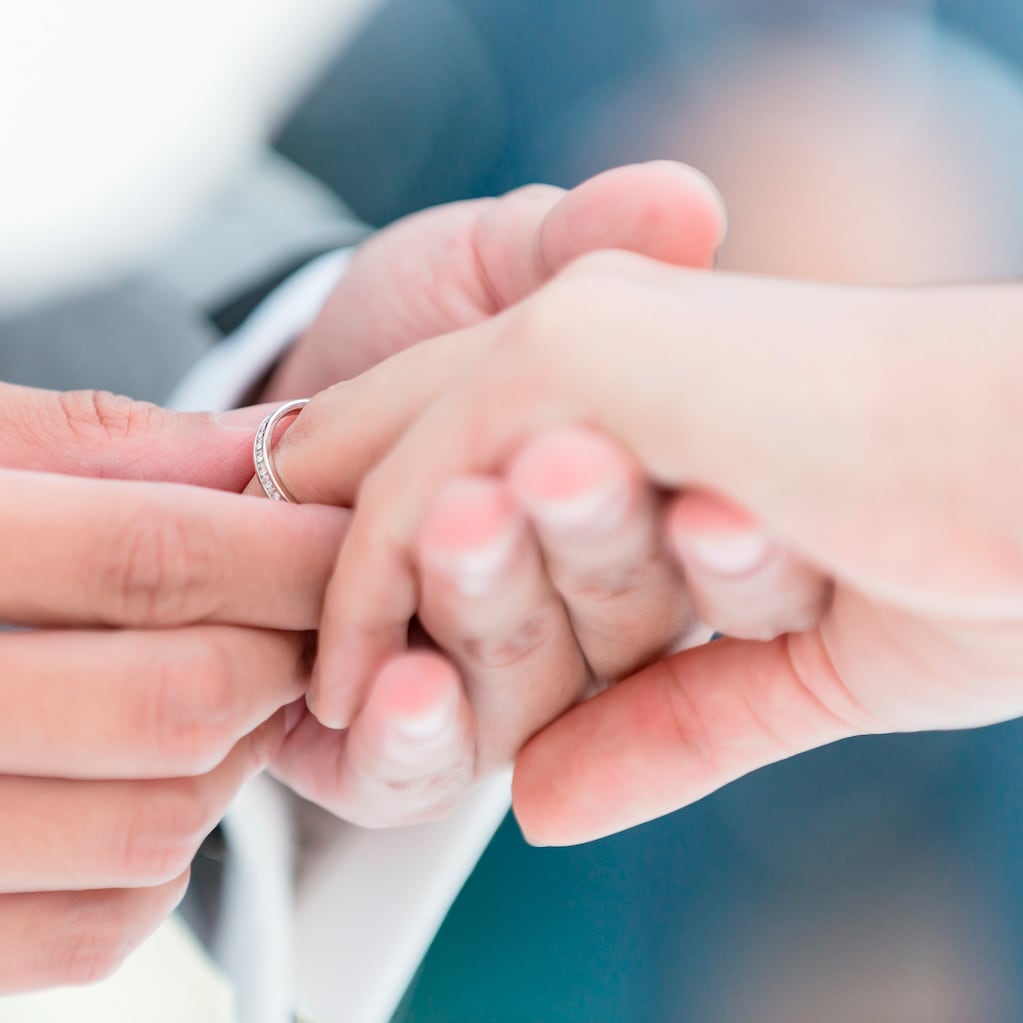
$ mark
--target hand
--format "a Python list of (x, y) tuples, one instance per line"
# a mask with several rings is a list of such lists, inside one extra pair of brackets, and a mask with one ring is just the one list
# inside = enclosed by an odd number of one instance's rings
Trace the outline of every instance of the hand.
[(725, 230), (722, 200), (700, 173), (679, 164), (664, 161), (611, 170), (568, 192), (551, 185), (529, 185), (502, 196), (441, 205), (404, 218), (376, 234), (360, 246), (349, 269), (311, 327), (295, 345), (268, 384), (261, 401), (282, 401), (316, 393), (340, 381), (355, 377), (397, 353), (430, 338), (481, 323), (525, 298), (580, 255), (609, 248), (638, 252), (670, 263), (696, 267), (710, 266)]
[[(0, 621), (32, 628), (0, 633), (0, 804), (4, 838), (0, 848), (0, 993), (96, 979), (107, 973), (169, 913), (185, 890), (190, 860), (243, 781), (263, 767), (285, 734), (282, 707), (302, 695), (307, 676), (305, 630), (315, 625), (328, 572), (344, 530), (344, 513), (322, 508), (286, 509), (180, 483), (237, 488), (247, 476), (253, 430), (241, 425), (252, 413), (226, 421), (204, 416), (179, 416), (113, 396), (88, 393), (59, 394), (0, 385), (0, 487)], [(91, 479), (53, 473), (116, 476), (123, 479)], [(177, 479), (173, 484), (136, 482), (147, 479)]]
[[(482, 327), (429, 344), (312, 403), (294, 444), (328, 430), (333, 407), (345, 409), (336, 443), (345, 451), (345, 422), (367, 423), (364, 412), (379, 393), (409, 394), (415, 403), (358, 440), (373, 458), (345, 463), (333, 485), (358, 494), (357, 510), (327, 594), (313, 705), (334, 708), (337, 688), (365, 686), (398, 647), (398, 628), (418, 606), (417, 543), (445, 488), (481, 474), (495, 479), (544, 433), (583, 423), (603, 430), (636, 459), (648, 479), (677, 496), (665, 523), (710, 623), (770, 636), (770, 624), (751, 622), (746, 596), (762, 591), (781, 555), (800, 573), (800, 604), (773, 610), (794, 629), (769, 642), (731, 639), (667, 658), (569, 713), (534, 739), (516, 763), (515, 803), (526, 833), (537, 842), (564, 843), (592, 838), (685, 805), (750, 770), (845, 736), (887, 730), (965, 727), (1011, 718), (1023, 712), (1023, 629), (1020, 455), (1019, 333), (1023, 320), (1023, 293), (1014, 287), (889, 290), (828, 287), (684, 272), (632, 256), (604, 254), (581, 261), (516, 310)], [(406, 381), (430, 379), (433, 397)]]
[[(594, 488), (608, 490), (620, 514), (611, 545), (607, 535), (593, 535), (562, 564), (545, 563), (540, 543), (502, 487), (488, 481), (468, 481), (434, 517), (424, 547), (427, 569), (418, 620), (453, 661), (420, 650), (384, 666), (373, 684), (348, 691), (344, 708), (321, 721), (307, 716), (274, 761), (273, 772), (303, 795), (360, 824), (392, 824), (439, 816), (480, 776), (509, 761), (524, 739), (592, 687), (647, 662), (683, 640), (697, 637), (678, 572), (663, 549), (656, 527), (656, 501), (619, 453), (584, 437), (553, 455), (576, 466), (563, 497), (570, 503)], [(719, 201), (702, 177), (676, 164), (653, 164), (610, 171), (569, 192), (538, 186), (498, 199), (439, 208), (402, 222), (367, 244), (315, 327), (284, 370), (278, 396), (367, 368), (429, 336), (487, 320), (526, 296), (579, 254), (607, 244), (691, 266), (708, 266), (724, 229)], [(355, 490), (334, 487), (335, 478), (352, 479), (351, 466), (370, 464), (376, 452), (361, 443), (362, 430), (333, 420), (343, 414), (344, 388), (330, 418), (318, 417), (323, 430), (308, 431), (301, 416), (278, 449), (277, 463), (299, 500), (345, 505)], [(401, 392), (380, 392), (363, 406), (374, 420), (364, 437), (377, 439), (401, 427), (400, 417), (449, 370), (429, 360), (420, 362), (427, 375), (405, 374)], [(547, 569), (563, 573), (598, 548), (605, 560), (566, 607), (551, 584)], [(622, 613), (637, 622), (633, 644), (624, 649), (611, 632)], [(476, 577), (494, 551), (502, 561), (485, 580)], [(292, 458), (299, 435), (309, 439), (301, 457)], [(347, 471), (334, 471), (341, 458)], [(352, 725), (342, 736), (333, 729)]]

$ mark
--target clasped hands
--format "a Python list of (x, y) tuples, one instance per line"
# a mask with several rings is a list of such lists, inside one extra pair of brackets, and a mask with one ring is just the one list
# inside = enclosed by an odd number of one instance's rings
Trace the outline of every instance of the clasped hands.
[[(317, 781), (327, 806), (362, 824), (387, 824), (426, 818), (449, 806), (476, 776), (477, 733), (466, 701), (459, 697), (455, 738), (431, 749), (423, 734), (424, 718), (455, 690), (437, 655), (406, 687), (399, 666), (396, 698), (419, 704), (397, 706), (392, 719), (383, 686), (347, 734), (300, 720), (326, 587), (349, 521), (349, 511), (311, 503), (289, 508), (238, 495), (250, 480), (252, 439), (266, 407), (217, 416), (180, 415), (106, 394), (60, 394), (0, 385), (0, 432), (4, 436), (0, 620), (26, 630), (0, 633), (0, 810), (5, 822), (0, 861), (0, 993), (97, 979), (109, 973), (181, 900), (192, 858), (245, 779), (268, 766), (308, 795)], [(427, 338), (485, 321), (537, 288), (583, 252), (615, 246), (696, 265), (709, 263), (721, 229), (718, 212), (702, 178), (677, 168), (657, 165), (614, 172), (568, 194), (546, 187), (527, 188), (498, 200), (457, 204), (410, 217), (367, 243), (317, 321), (285, 360), (266, 395), (267, 401), (316, 391), (351, 377)], [(494, 662), (493, 681), (524, 679), (512, 656), (495, 653), (481, 633), (480, 659)], [(479, 764), (488, 769), (508, 759), (510, 731)], [(537, 678), (522, 704), (543, 691)], [(503, 625), (494, 623), (494, 643), (500, 645)]]
[[(0, 858), (0, 932), (17, 936), (0, 951), (0, 990), (95, 978), (110, 970), (181, 897), (191, 855), (244, 778), (265, 766), (297, 791), (358, 824), (408, 823), (444, 812), (485, 773), (516, 759), (514, 801), (529, 838), (555, 844), (592, 838), (682, 806), (745, 772), (825, 742), (868, 731), (977, 725), (1021, 713), (1019, 475), (993, 471), (1019, 442), (1014, 345), (1003, 324), (1021, 321), (1015, 288), (904, 292), (788, 284), (705, 273), (722, 232), (720, 205), (703, 180), (685, 169), (662, 163), (610, 172), (567, 194), (543, 187), (420, 213), (373, 238), (269, 387), (269, 400), (322, 390), (277, 445), (277, 468), (302, 505), (288, 508), (217, 492), (243, 489), (258, 411), (187, 418), (113, 399), (6, 390), (5, 618), (37, 630), (0, 636), (6, 708), (0, 752), (0, 801), (11, 837)], [(989, 342), (965, 351), (962, 326)], [(414, 617), (432, 642), (408, 640)], [(706, 645), (711, 627), (731, 638)]]

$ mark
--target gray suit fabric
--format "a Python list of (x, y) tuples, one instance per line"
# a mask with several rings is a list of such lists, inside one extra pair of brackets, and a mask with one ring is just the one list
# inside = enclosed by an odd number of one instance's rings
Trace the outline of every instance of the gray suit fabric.
[(175, 240), (134, 275), (88, 292), (62, 296), (40, 307), (0, 312), (0, 380), (55, 389), (97, 388), (119, 392), (142, 400), (162, 401), (185, 372), (220, 336), (205, 314), (300, 256), (356, 243), (366, 232), (330, 192), (316, 181), (279, 157), (268, 155), (208, 206)]

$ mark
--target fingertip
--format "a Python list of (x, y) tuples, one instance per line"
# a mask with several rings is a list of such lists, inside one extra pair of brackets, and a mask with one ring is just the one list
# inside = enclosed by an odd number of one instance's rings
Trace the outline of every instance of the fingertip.
[[(695, 267), (710, 267), (727, 234), (727, 212), (722, 196), (707, 176), (687, 165), (667, 159), (614, 168), (589, 179), (566, 197), (551, 217), (569, 217), (573, 230), (565, 230), (565, 245), (571, 247), (573, 259), (585, 252), (611, 248), (630, 251), (676, 265)], [(561, 266), (567, 261), (563, 252), (551, 261)], [(551, 246), (562, 233), (554, 231)]]
[(517, 516), (515, 506), (502, 483), (490, 477), (472, 476), (450, 481), (441, 488), (423, 519), (418, 536), (418, 544), (421, 551), (429, 557), (442, 557), (446, 554), (456, 555), (467, 550), (485, 547), (495, 540)]
[(706, 229), (708, 238), (715, 250), (726, 242), (729, 227), (727, 207), (723, 195), (709, 176), (692, 165), (668, 159), (657, 159), (634, 165), (643, 173), (647, 190), (652, 194), (673, 198), (679, 210), (684, 210), (691, 215), (699, 214), (700, 218), (696, 225)]
[(620, 521), (637, 489), (638, 477), (631, 460), (607, 437), (583, 427), (567, 427), (544, 435), (530, 442), (516, 456), (508, 468), (508, 483), (512, 492), (531, 514), (545, 526), (569, 528), (585, 525), (593, 527), (611, 527)]
[(618, 481), (631, 475), (629, 460), (613, 441), (600, 433), (582, 426), (570, 426), (553, 430), (527, 443), (511, 462), (508, 477), (515, 492), (524, 492), (541, 498), (556, 499), (602, 483)]
[(673, 161), (653, 161), (654, 166), (667, 166), (671, 172), (678, 174), (697, 192), (705, 196), (711, 215), (716, 239), (715, 250), (719, 248), (726, 242), (729, 231), (729, 215), (724, 197), (710, 177), (698, 169), (690, 165)]
[(488, 477), (467, 477), (449, 482), (441, 491), (425, 515), (417, 537), (416, 551), (425, 573), (438, 576), (452, 584), (469, 597), (488, 592), (507, 575), (520, 551), (526, 521), (502, 482)]
[(566, 823), (573, 813), (565, 794), (560, 791), (561, 769), (569, 766), (558, 761), (562, 750), (552, 729), (548, 727), (526, 743), (515, 759), (511, 785), (513, 813), (525, 841), (536, 848), (572, 845), (573, 841), (564, 837)]
[(454, 666), (441, 655), (424, 650), (397, 656), (386, 664), (375, 680), (366, 705), (357, 722), (357, 736), (353, 728), (360, 759), (373, 767), (373, 773), (380, 775), (409, 776), (444, 774), (448, 767), (469, 762), (472, 743), (472, 716), (460, 676)]
[(336, 731), (342, 731), (350, 726), (353, 713), (351, 702), (341, 694), (334, 693), (324, 680), (327, 674), (321, 664), (319, 657), (313, 668), (310, 684), (305, 697), (307, 711), (326, 728)]
[(373, 713), (380, 715), (397, 724), (410, 735), (416, 735), (431, 729), (433, 722), (446, 716), (458, 703), (462, 695), (460, 678), (454, 666), (444, 657), (431, 651), (416, 651), (395, 657), (382, 668), (372, 689), (369, 704)]
[(706, 491), (691, 490), (684, 493), (673, 500), (669, 506), (666, 518), (667, 525), (670, 530), (686, 534), (729, 532), (738, 532), (757, 528), (758, 520), (749, 512), (725, 498)]

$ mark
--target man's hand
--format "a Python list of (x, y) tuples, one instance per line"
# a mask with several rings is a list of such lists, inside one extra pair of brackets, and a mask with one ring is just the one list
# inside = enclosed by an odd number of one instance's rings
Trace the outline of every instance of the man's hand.
[(709, 268), (726, 231), (723, 205), (708, 181), (694, 169), (666, 161), (612, 169), (569, 191), (547, 185), (530, 185), (497, 198), (450, 203), (406, 217), (369, 238), (356, 254), (351, 267), (315, 321), (281, 365), (261, 398), (268, 402), (315, 394), (339, 381), (355, 377), (397, 353), (430, 338), (481, 323), (527, 297), (581, 255), (603, 249), (631, 251), (676, 265)]
[[(264, 767), (284, 735), (283, 707), (303, 694), (307, 676), (306, 632), (316, 624), (326, 580), (345, 527), (345, 513), (323, 508), (285, 509), (198, 487), (239, 487), (251, 463), (251, 428), (209, 417), (177, 415), (126, 399), (88, 392), (61, 394), (0, 385), (0, 487), (0, 621), (29, 629), (0, 632), (0, 808), (4, 833), (0, 853), (0, 993), (96, 979), (107, 973), (167, 915), (183, 894), (191, 859), (244, 780)], [(137, 482), (170, 478), (178, 483)]]
[[(544, 544), (503, 487), (488, 480), (468, 481), (437, 510), (423, 539), (423, 589), (418, 621), (451, 660), (419, 650), (379, 668), (379, 677), (347, 686), (343, 666), (329, 689), (335, 703), (318, 707), (324, 723), (310, 716), (301, 721), (272, 765), (276, 774), (302, 794), (359, 823), (380, 825), (425, 819), (440, 814), (478, 778), (510, 760), (523, 740), (589, 690), (648, 662), (681, 641), (698, 636), (679, 573), (665, 551), (656, 526), (658, 502), (629, 462), (600, 438), (566, 437), (550, 453), (557, 463), (551, 536), (568, 531), (575, 543)], [(406, 350), (411, 371), (377, 391), (372, 372), (360, 382), (356, 418), (348, 418), (343, 387), (328, 414), (300, 417), (278, 449), (277, 465), (298, 500), (344, 505), (354, 500), (356, 483), (386, 448), (377, 444), (403, 428), (406, 415), (464, 364), (464, 348), (450, 347), (453, 362), (417, 357), (415, 345), (426, 338), (490, 321), (540, 287), (574, 259), (600, 248), (624, 249), (685, 266), (708, 268), (724, 229), (720, 200), (701, 175), (677, 164), (659, 163), (611, 170), (570, 192), (535, 185), (498, 199), (445, 206), (402, 221), (367, 243), (323, 313), (271, 385), (274, 397), (289, 397), (365, 371)], [(627, 648), (615, 641), (622, 614), (636, 625)], [(393, 631), (403, 647), (411, 612)], [(598, 557), (597, 571), (575, 572), (593, 554)], [(565, 601), (550, 574), (575, 589)]]

